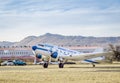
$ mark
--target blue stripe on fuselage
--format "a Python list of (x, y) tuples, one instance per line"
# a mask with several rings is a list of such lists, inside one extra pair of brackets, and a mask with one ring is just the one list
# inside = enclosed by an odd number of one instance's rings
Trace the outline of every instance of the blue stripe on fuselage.
[(46, 51), (49, 52), (47, 51), (51, 52), (53, 51), (46, 49), (38, 47), (35, 49), (40, 50)]
[(45, 51), (49, 51), (46, 49), (37, 47), (36, 49), (37, 49)]
[(90, 60), (86, 59), (83, 61), (94, 63), (99, 63), (91, 60)]

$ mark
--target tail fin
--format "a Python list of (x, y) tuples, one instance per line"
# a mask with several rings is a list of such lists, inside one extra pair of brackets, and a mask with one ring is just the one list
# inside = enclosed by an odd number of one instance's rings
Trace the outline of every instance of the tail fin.
[(94, 50), (93, 53), (102, 52), (104, 52), (104, 49), (102, 48), (98, 48)]

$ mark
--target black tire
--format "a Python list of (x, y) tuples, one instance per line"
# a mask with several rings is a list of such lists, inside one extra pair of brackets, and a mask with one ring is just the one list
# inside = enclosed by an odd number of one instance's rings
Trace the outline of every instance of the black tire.
[(95, 66), (95, 64), (93, 64), (93, 69)]
[(48, 63), (46, 61), (43, 65), (44, 68), (48, 68)]
[(64, 67), (64, 63), (59, 63), (59, 68), (63, 68)]

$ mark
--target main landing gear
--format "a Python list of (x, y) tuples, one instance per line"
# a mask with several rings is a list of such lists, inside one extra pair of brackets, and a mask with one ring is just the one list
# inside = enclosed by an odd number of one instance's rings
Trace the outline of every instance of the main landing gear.
[(48, 68), (48, 62), (44, 62), (43, 65), (44, 68)]
[(63, 68), (64, 67), (64, 63), (59, 63), (59, 68)]

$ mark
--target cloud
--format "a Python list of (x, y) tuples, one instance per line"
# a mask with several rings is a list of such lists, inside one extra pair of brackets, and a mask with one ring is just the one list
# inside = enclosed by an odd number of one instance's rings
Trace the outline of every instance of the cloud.
[[(110, 1), (104, 0), (58, 0), (2, 0), (0, 4), (0, 28), (2, 31), (0, 34), (6, 35), (6, 33), (9, 33), (11, 35), (7, 35), (12, 39), (16, 39), (12, 37), (15, 33), (17, 36), (16, 40), (21, 39), (18, 37), (22, 37), (22, 38), (28, 35), (38, 35), (46, 33), (46, 32), (57, 33), (68, 35), (73, 35), (100, 36), (116, 36), (120, 35), (118, 31), (120, 30), (120, 1), (118, 0), (108, 0)], [(14, 33), (11, 32), (14, 31)]]

